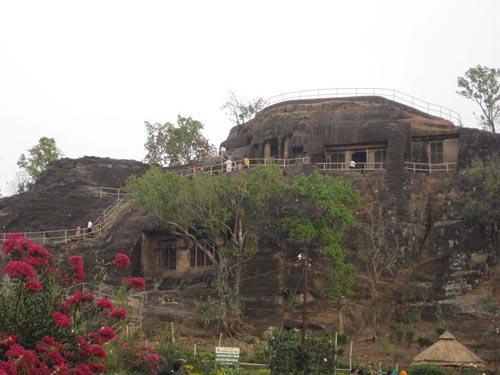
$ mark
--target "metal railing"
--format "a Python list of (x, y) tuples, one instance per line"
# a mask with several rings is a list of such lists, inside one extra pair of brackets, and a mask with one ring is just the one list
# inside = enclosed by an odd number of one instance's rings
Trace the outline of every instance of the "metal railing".
[(101, 198), (105, 196), (113, 196), (118, 198), (116, 199), (126, 198), (129, 194), (122, 189), (118, 188), (106, 187), (90, 187), (89, 190), (93, 193), (97, 195)]
[(270, 106), (279, 103), (293, 100), (316, 99), (338, 98), (347, 97), (370, 96), (376, 96), (383, 97), (414, 108), (431, 115), (440, 117), (448, 120), (458, 126), (462, 126), (461, 114), (451, 109), (441, 105), (431, 103), (395, 89), (383, 88), (327, 88), (325, 89), (320, 89), (304, 90), (289, 92), (273, 96), (266, 100), (266, 106)]
[(281, 159), (277, 158), (246, 158), (232, 161), (229, 166), (225, 163), (220, 163), (209, 165), (202, 165), (174, 171), (185, 177), (195, 176), (198, 173), (216, 174), (255, 167), (259, 165), (274, 165), (285, 169), (293, 165), (301, 163), (305, 164), (310, 163), (310, 157), (302, 157), (300, 158)]
[(421, 172), (426, 172), (430, 174), (434, 172), (449, 172), (457, 170), (457, 163), (453, 162), (439, 163), (432, 163), (410, 162), (405, 162), (403, 167), (407, 170), (413, 171), (414, 173)]
[(45, 231), (23, 232), (6, 232), (0, 233), (0, 243), (4, 242), (10, 234), (16, 233), (20, 233), (34, 242), (35, 242), (45, 245), (49, 243), (53, 244), (58, 243), (66, 243), (78, 240), (83, 240), (100, 236), (107, 228), (113, 224), (119, 213), (119, 209), (124, 205), (124, 199), (117, 199), (101, 213), (95, 224), (92, 226), (91, 231), (84, 227), (68, 228)]
[(385, 162), (367, 162), (363, 163), (359, 162), (356, 162), (355, 166), (350, 166), (350, 163), (345, 162), (343, 163), (317, 163), (315, 164), (320, 170), (325, 171), (347, 171), (347, 172), (351, 171), (374, 170), (385, 170)]

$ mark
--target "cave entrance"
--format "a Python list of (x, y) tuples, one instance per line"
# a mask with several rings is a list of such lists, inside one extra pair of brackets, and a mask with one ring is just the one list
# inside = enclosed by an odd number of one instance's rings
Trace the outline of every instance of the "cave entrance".
[(361, 169), (365, 168), (367, 160), (367, 152), (365, 151), (355, 151), (357, 152), (353, 152), (351, 156), (351, 160), (355, 162), (356, 164), (355, 168), (357, 169)]

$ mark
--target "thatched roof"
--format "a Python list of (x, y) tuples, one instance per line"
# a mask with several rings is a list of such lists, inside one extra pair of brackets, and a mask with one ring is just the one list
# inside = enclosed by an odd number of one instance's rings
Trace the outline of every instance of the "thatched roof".
[(476, 355), (456, 340), (456, 338), (450, 333), (447, 331), (439, 337), (438, 341), (417, 355), (413, 360), (413, 364), (434, 364), (442, 366), (465, 367), (485, 367), (483, 361)]

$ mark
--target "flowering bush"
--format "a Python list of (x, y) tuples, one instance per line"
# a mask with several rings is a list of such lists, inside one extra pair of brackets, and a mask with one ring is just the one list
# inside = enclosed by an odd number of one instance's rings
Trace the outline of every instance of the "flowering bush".
[[(75, 255), (71, 256), (64, 262), (56, 263), (48, 250), (19, 234), (13, 234), (4, 242), (3, 249), (7, 262), (2, 272), (8, 276), (0, 286), (0, 375), (86, 375), (99, 374), (105, 372), (104, 360), (107, 356), (104, 345), (117, 338), (117, 334), (112, 327), (120, 320), (126, 318), (126, 309), (114, 307), (112, 301), (106, 298), (96, 299), (93, 291), (81, 291), (81, 281), (85, 278), (83, 257)], [(133, 277), (123, 282), (130, 288), (145, 290), (144, 279)], [(153, 351), (143, 351), (145, 357), (151, 364), (149, 371), (155, 374), (158, 359)], [(115, 267), (124, 267), (130, 265), (130, 259), (124, 254), (118, 254), (112, 263)]]

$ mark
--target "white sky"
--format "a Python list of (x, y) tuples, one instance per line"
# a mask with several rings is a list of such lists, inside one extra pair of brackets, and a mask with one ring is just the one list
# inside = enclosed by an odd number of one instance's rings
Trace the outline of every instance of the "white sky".
[(500, 68), (500, 0), (476, 0), (312, 1), (215, 1), (127, 1), (123, 0), (75, 1), (16, 1), (0, 0), (0, 192), (6, 194), (6, 182), (15, 178), (17, 158), (43, 136), (54, 137), (66, 157), (90, 155), (141, 160), (144, 156), (145, 133), (143, 121), (174, 122), (178, 114), (189, 115), (205, 123), (205, 135), (217, 146), (227, 136), (231, 125), (220, 109), (230, 89), (246, 97), (266, 97), (292, 90), (335, 87), (386, 87), (398, 89), (434, 103), (450, 107), (461, 113), (466, 126), (476, 126), (472, 113), (474, 106), (456, 94), (456, 78), (472, 66), (479, 64)]

